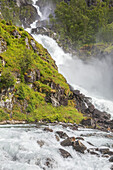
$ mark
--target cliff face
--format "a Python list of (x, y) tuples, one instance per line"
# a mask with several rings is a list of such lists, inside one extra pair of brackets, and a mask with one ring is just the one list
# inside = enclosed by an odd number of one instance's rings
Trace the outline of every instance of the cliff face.
[(62, 75), (58, 73), (57, 67), (54, 61), (51, 57), (46, 49), (45, 49), (39, 44), (26, 32), (21, 28), (16, 27), (10, 22), (5, 22), (5, 20), (0, 20), (0, 121), (6, 119), (11, 119), (33, 121), (45, 120), (50, 121), (63, 121), (68, 122), (66, 121), (79, 122), (82, 118), (82, 114), (77, 112), (75, 108), (75, 104), (73, 100), (68, 100), (71, 93), (68, 85), (65, 79)]

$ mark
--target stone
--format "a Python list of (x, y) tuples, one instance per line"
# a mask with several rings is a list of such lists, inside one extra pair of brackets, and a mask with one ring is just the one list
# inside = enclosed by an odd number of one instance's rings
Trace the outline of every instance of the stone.
[(95, 123), (93, 119), (89, 118), (87, 119), (83, 119), (81, 123), (86, 126), (93, 126), (94, 128), (95, 124)]
[(7, 43), (2, 39), (0, 39), (0, 53), (4, 53), (2, 52), (6, 51), (7, 47)]
[(79, 141), (75, 141), (73, 146), (73, 150), (74, 149), (79, 152), (81, 153), (85, 153), (83, 152), (87, 149), (85, 145), (83, 144), (78, 140)]
[(112, 170), (113, 170), (113, 165), (109, 168)]
[(111, 158), (110, 156), (109, 162), (113, 162), (113, 155)]
[(43, 131), (53, 132), (53, 130), (47, 127), (43, 129), (45, 130)]
[(27, 75), (26, 73), (24, 77), (26, 82), (28, 83), (32, 83), (36, 81), (36, 74), (35, 70), (33, 71), (29, 70), (29, 72), (27, 72)]
[(98, 150), (103, 154), (107, 154), (105, 153), (109, 152), (109, 148), (102, 148)]
[(76, 137), (76, 140), (84, 140), (84, 138), (80, 137)]
[(72, 158), (71, 154), (63, 149), (60, 148), (59, 150), (63, 158), (68, 158), (68, 157)]
[(56, 140), (59, 141), (60, 141), (60, 139), (56, 134), (55, 136)]
[(38, 69), (36, 69), (36, 81), (40, 80), (41, 76), (40, 74), (40, 70)]
[(36, 51), (37, 53), (37, 48), (34, 40), (30, 40), (32, 41), (30, 42), (32, 47), (35, 53)]
[(62, 146), (72, 146), (75, 141), (75, 137), (72, 137), (68, 138), (64, 140), (60, 143)]
[(94, 109), (93, 114), (94, 119), (95, 118), (102, 119), (106, 119), (104, 120), (109, 119), (110, 119), (111, 115), (110, 117), (110, 114), (105, 113), (107, 112), (102, 112), (97, 109)]
[(56, 134), (58, 134), (60, 138), (64, 139), (67, 138), (68, 138), (68, 136), (65, 132), (61, 131), (56, 131)]
[(39, 141), (39, 139), (37, 142), (41, 148), (44, 144), (44, 141), (42, 140)]

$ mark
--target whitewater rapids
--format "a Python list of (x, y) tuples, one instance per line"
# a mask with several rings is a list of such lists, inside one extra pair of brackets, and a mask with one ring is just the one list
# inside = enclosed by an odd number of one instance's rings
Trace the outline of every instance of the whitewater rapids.
[[(71, 146), (69, 147), (65, 147), (65, 148), (60, 145), (60, 142), (64, 139), (60, 139), (60, 141), (56, 141), (55, 133), (57, 130), (61, 130), (71, 137), (74, 136), (84, 136), (85, 141), (88, 141), (95, 145), (95, 147), (100, 147), (98, 148), (105, 147), (112, 147), (112, 138), (106, 138), (107, 133), (95, 130), (85, 129), (79, 129), (78, 131), (74, 131), (69, 128), (64, 128), (60, 125), (49, 125), (48, 124), (49, 128), (53, 129), (53, 132), (49, 132), (43, 131), (44, 127), (48, 127), (45, 125), (43, 125), (36, 127), (36, 125), (2, 125), (4, 126), (0, 126), (0, 170), (52, 170), (50, 169), (57, 170), (109, 170), (111, 166), (111, 163), (107, 160), (110, 158), (99, 157), (95, 155), (92, 155), (88, 153), (82, 154), (73, 150)], [(59, 148), (65, 149), (67, 151), (72, 154), (72, 158), (63, 158), (59, 152)], [(43, 141), (44, 145), (40, 147), (37, 141)], [(50, 168), (49, 166), (48, 168), (46, 164), (47, 160), (51, 160), (50, 163)]]

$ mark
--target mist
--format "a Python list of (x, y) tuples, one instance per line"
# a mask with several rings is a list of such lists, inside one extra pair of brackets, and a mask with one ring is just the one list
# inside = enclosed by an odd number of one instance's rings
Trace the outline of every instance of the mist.
[(40, 43), (46, 48), (47, 48), (49, 52), (53, 58), (55, 60), (59, 70), (59, 72), (63, 74), (68, 82), (70, 84), (75, 86), (81, 90), (84, 89), (92, 96), (100, 97), (101, 98), (111, 100), (113, 101), (113, 59), (112, 55), (106, 56), (102, 56), (98, 58), (91, 57), (91, 58), (84, 61), (78, 57), (77, 56), (73, 56), (70, 54), (64, 52), (58, 45), (54, 40), (46, 36), (39, 35), (36, 37), (35, 35), (34, 38)]

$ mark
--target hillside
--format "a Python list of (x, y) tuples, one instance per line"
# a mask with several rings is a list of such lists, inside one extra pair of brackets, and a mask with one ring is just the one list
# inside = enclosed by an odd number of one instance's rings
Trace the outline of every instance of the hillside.
[(49, 54), (46, 49), (45, 49), (32, 38), (27, 32), (23, 30), (23, 28), (16, 27), (10, 22), (5, 22), (5, 20), (1, 20), (0, 23), (0, 108), (0, 121), (7, 119), (9, 120), (13, 119), (18, 120), (26, 120), (29, 122), (42, 120), (51, 121), (49, 122), (58, 121), (71, 122), (75, 122), (79, 123), (83, 118), (82, 114), (77, 112), (75, 108), (75, 103), (73, 100), (69, 100), (69, 97), (71, 94), (69, 87), (65, 79), (62, 75), (58, 73), (57, 67), (54, 61)]

